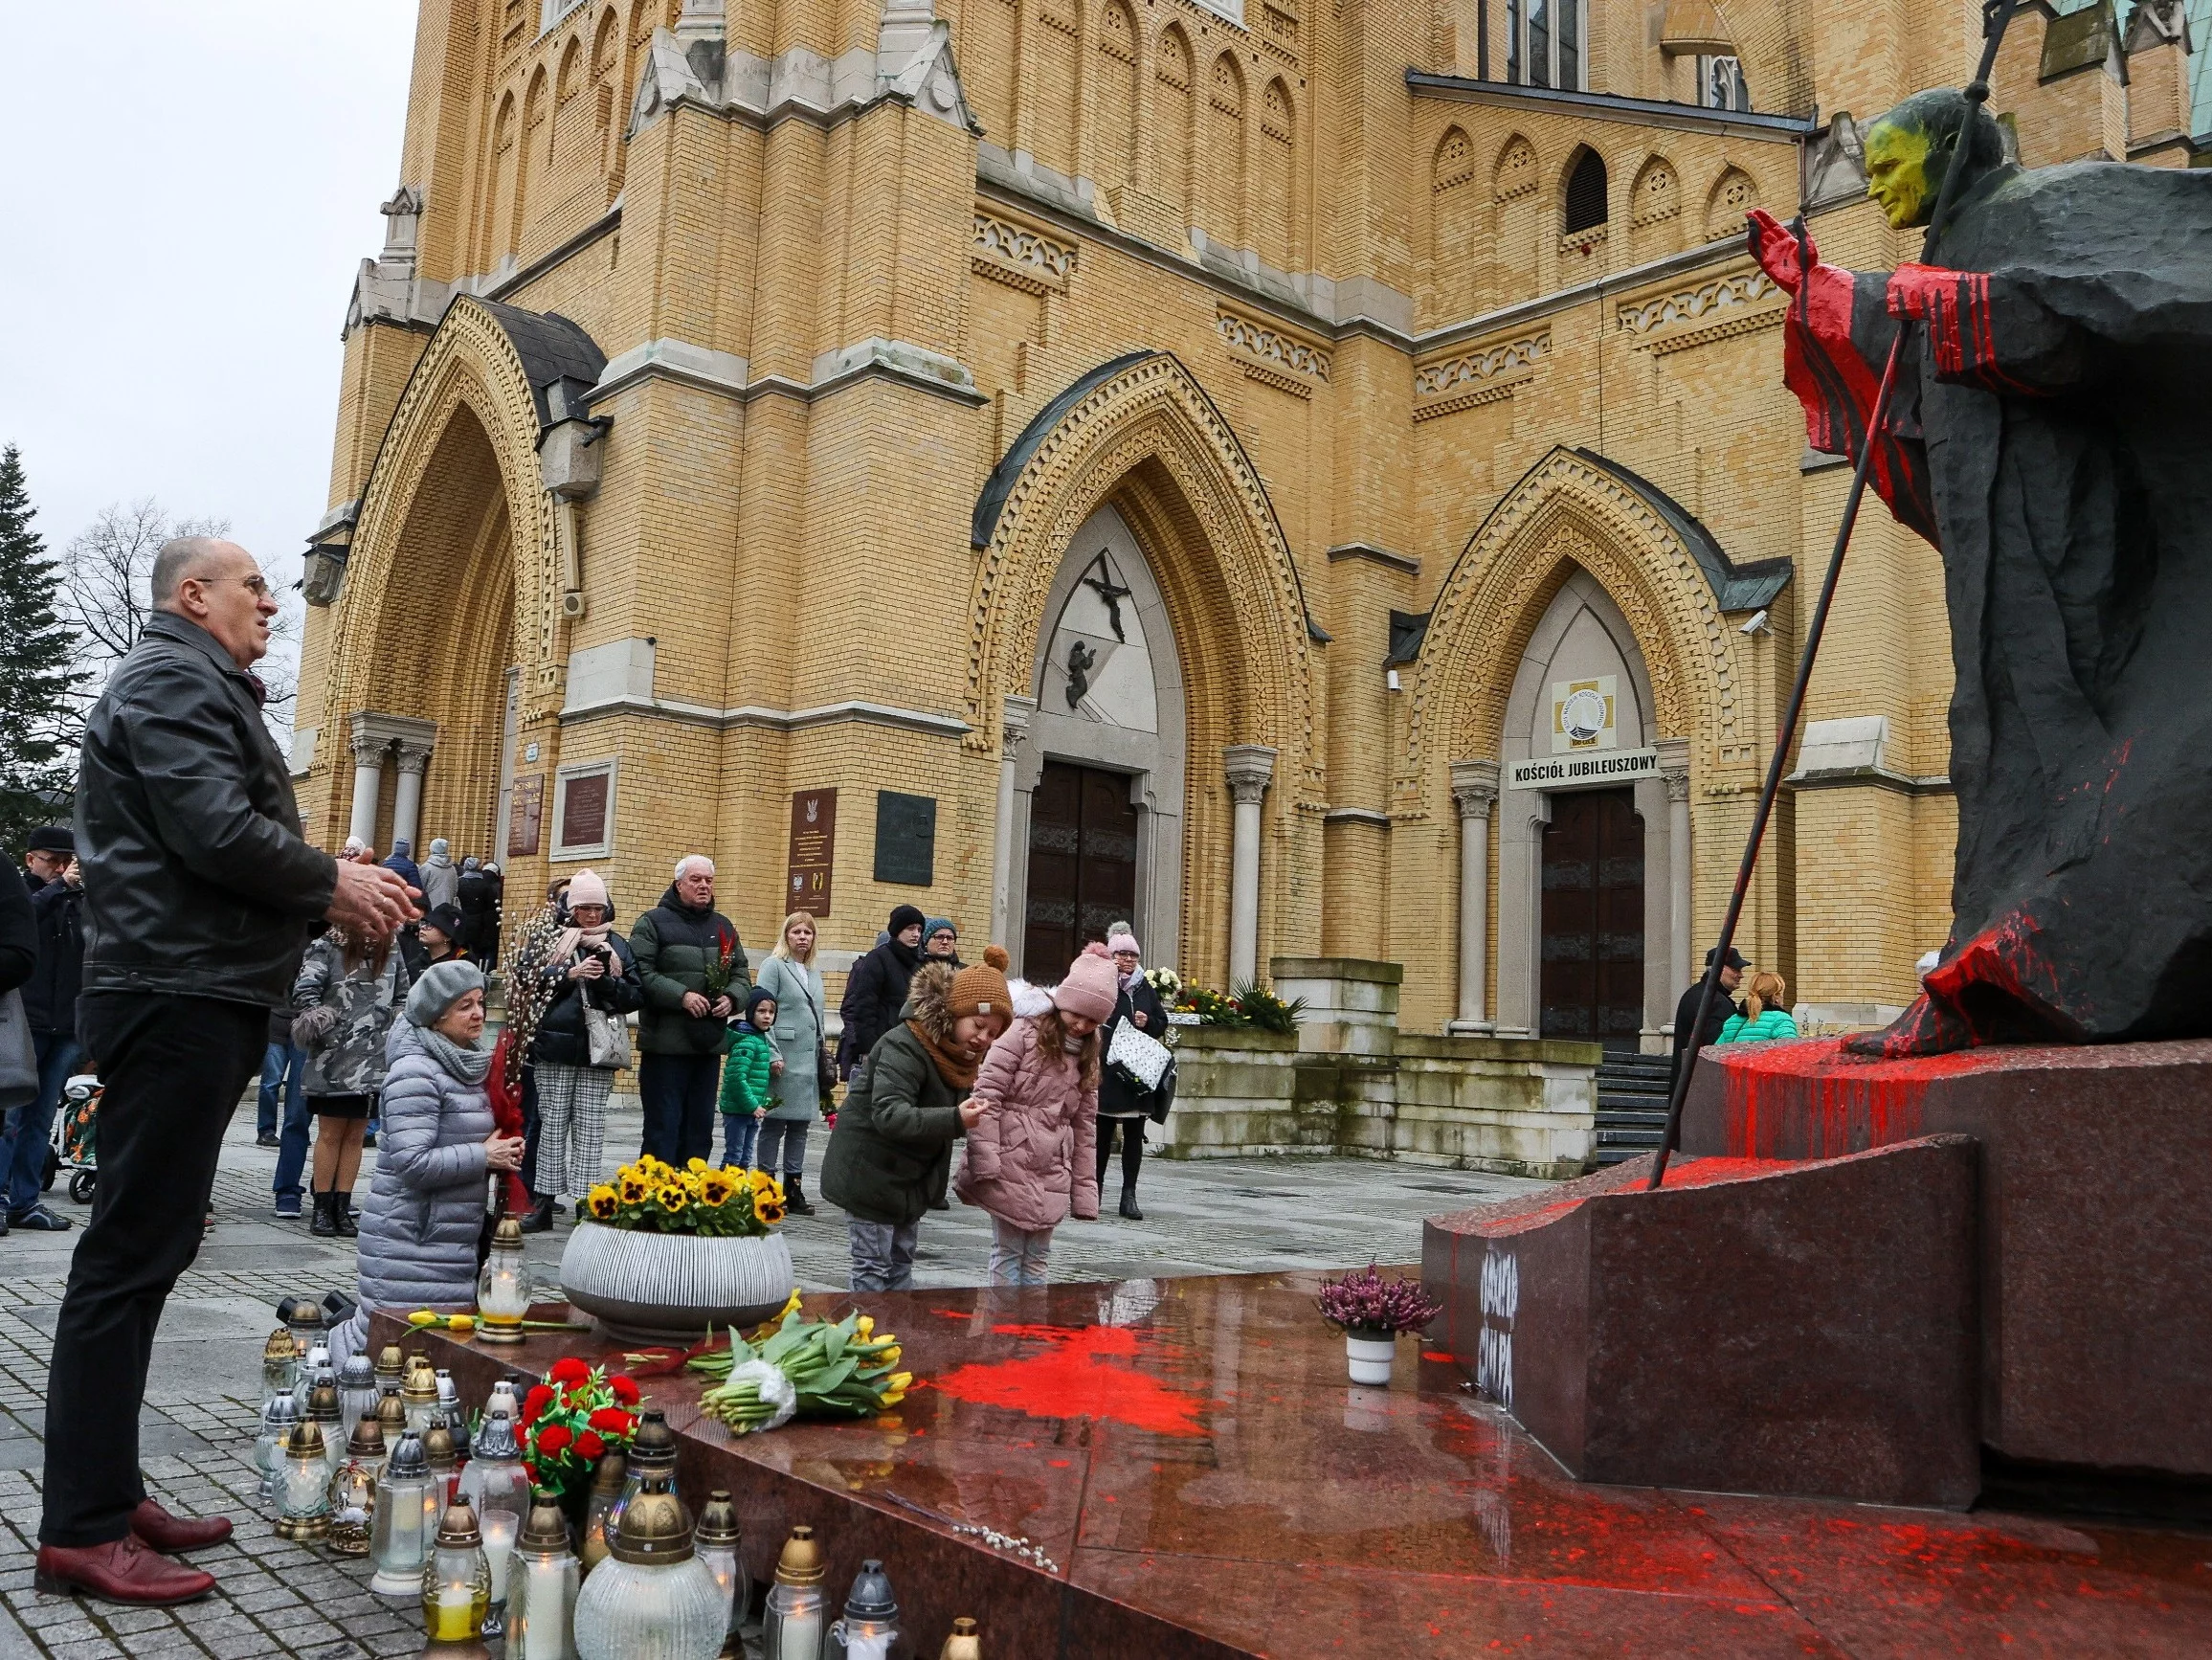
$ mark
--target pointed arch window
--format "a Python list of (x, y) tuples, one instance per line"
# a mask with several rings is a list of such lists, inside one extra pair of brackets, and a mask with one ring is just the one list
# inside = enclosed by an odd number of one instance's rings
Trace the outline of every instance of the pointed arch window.
[(1571, 236), (1604, 225), (1608, 218), (1608, 185), (1606, 169), (1601, 159), (1595, 150), (1584, 148), (1569, 174), (1564, 194), (1562, 232)]
[(1585, 91), (1586, 0), (1507, 0), (1507, 79), (1509, 83)]

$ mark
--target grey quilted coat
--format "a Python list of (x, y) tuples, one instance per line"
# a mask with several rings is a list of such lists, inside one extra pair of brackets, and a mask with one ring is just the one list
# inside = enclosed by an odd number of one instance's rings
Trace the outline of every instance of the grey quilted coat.
[(359, 1222), (358, 1297), (364, 1307), (401, 1312), (429, 1308), (448, 1312), (475, 1307), (479, 1240), (486, 1211), (486, 1141), (496, 1127), (486, 1088), (459, 1081), (428, 1052), (417, 1027), (403, 1019), (390, 1032), (374, 1183)]
[(401, 952), (391, 950), (381, 970), (372, 974), (365, 961), (346, 969), (343, 946), (327, 932), (309, 944), (291, 995), (295, 1012), (328, 1004), (336, 1010), (336, 1025), (325, 1039), (308, 1045), (302, 1088), (308, 1096), (373, 1093), (383, 1086), (387, 1066), (387, 1039), (411, 983)]

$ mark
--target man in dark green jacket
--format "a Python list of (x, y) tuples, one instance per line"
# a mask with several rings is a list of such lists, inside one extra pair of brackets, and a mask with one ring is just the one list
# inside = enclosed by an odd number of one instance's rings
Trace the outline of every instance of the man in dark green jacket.
[(734, 927), (714, 909), (715, 865), (704, 855), (691, 854), (679, 861), (671, 888), (632, 927), (630, 945), (644, 994), (639, 1028), (639, 1089), (643, 1110), (642, 1154), (657, 1156), (681, 1171), (692, 1157), (711, 1157), (723, 1040), (727, 1022), (750, 987), (747, 959)]

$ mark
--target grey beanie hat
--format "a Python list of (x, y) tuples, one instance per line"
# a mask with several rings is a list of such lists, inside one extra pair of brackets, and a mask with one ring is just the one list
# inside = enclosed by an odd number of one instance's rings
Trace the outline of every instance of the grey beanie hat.
[(406, 1015), (411, 1023), (423, 1028), (434, 1027), (461, 997), (485, 985), (484, 976), (473, 962), (449, 959), (431, 966), (415, 980), (407, 997)]

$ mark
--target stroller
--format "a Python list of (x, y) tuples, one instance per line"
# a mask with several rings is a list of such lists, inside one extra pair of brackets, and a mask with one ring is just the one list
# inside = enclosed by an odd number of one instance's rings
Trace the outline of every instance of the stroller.
[(86, 1203), (92, 1200), (97, 1180), (95, 1134), (97, 1110), (103, 1088), (97, 1077), (91, 1074), (78, 1074), (66, 1080), (60, 1109), (55, 1115), (41, 1188), (51, 1189), (63, 1167), (71, 1171), (67, 1194), (74, 1202)]

